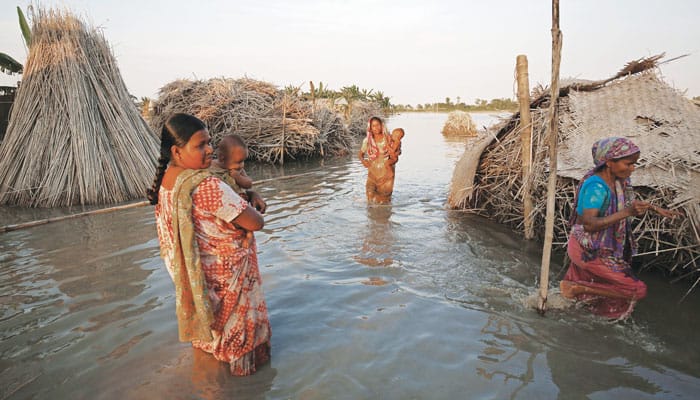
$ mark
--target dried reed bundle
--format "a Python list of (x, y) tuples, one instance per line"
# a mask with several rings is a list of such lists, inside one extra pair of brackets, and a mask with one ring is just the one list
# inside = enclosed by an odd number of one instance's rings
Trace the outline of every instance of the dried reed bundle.
[(477, 128), (469, 113), (456, 110), (458, 111), (453, 111), (448, 114), (448, 118), (442, 130), (443, 135), (448, 136), (468, 136), (472, 137), (477, 135)]
[(361, 137), (366, 135), (367, 129), (367, 123), (372, 116), (377, 116), (383, 118), (384, 114), (380, 105), (374, 102), (368, 102), (356, 100), (352, 102), (352, 108), (348, 123), (348, 128), (352, 135)]
[(142, 197), (150, 183), (158, 152), (157, 140), (140, 116), (125, 86), (110, 48), (102, 33), (95, 28), (89, 27), (69, 12), (36, 8), (32, 16), (32, 41), (21, 85), (18, 90), (6, 136), (0, 147), (0, 203), (36, 207), (68, 206), (74, 204), (105, 204), (121, 202)]
[(178, 80), (161, 87), (158, 99), (154, 103), (154, 112), (149, 122), (155, 131), (159, 132), (165, 121), (174, 113), (185, 112), (196, 116), (206, 122), (215, 146), (225, 134), (234, 133), (242, 136), (249, 146), (251, 158), (268, 163), (282, 163), (284, 159), (322, 155), (334, 155), (346, 153), (352, 145), (352, 138), (342, 124), (337, 124), (338, 116), (332, 111), (322, 106), (313, 109), (312, 104), (297, 95), (278, 90), (273, 84), (245, 78), (237, 79), (216, 78), (208, 80)]

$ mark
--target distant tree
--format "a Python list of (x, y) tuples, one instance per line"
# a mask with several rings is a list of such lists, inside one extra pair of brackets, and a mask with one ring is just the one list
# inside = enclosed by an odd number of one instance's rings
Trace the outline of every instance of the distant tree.
[(451, 104), (450, 97), (446, 97), (445, 99), (445, 103), (446, 105), (450, 105)]

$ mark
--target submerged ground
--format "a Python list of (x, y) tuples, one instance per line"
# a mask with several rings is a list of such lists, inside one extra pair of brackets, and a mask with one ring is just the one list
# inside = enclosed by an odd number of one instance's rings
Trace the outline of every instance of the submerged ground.
[[(223, 364), (177, 340), (173, 286), (159, 256), (151, 206), (66, 221), (0, 235), (0, 398), (334, 398), (561, 398), (640, 399), (693, 398), (700, 389), (700, 346), (695, 338), (700, 325), (698, 293), (677, 304), (688, 286), (672, 286), (650, 271), (640, 275), (649, 285), (649, 297), (641, 302), (631, 322), (611, 325), (577, 310), (552, 310), (543, 318), (523, 304), (535, 290), (540, 261), (540, 245), (522, 240), (520, 235), (487, 220), (445, 208), (446, 194), (454, 163), (462, 152), (463, 139), (445, 139), (439, 132), (447, 114), (403, 114), (390, 119), (389, 128), (403, 127), (406, 131), (392, 206), (367, 207), (364, 197), (364, 170), (354, 158), (287, 164), (283, 167), (250, 166), (249, 174), (258, 179), (305, 173), (297, 178), (268, 182), (258, 188), (270, 204), (265, 230), (257, 234), (261, 269), (273, 332), (273, 361), (250, 378), (232, 378)], [(45, 211), (32, 211), (1, 208), (2, 224), (41, 217)], [(561, 260), (553, 260), (551, 279), (556, 286), (562, 273)], [(475, 114), (479, 127), (495, 120), (493, 115)]]

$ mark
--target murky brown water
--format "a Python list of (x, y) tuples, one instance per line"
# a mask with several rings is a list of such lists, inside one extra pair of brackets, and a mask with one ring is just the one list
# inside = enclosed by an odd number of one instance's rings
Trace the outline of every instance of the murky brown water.
[[(259, 188), (270, 204), (265, 230), (258, 234), (261, 268), (273, 332), (273, 361), (250, 378), (229, 377), (226, 367), (177, 340), (173, 286), (160, 258), (151, 206), (71, 220), (0, 235), (0, 398), (96, 398), (100, 399), (201, 398), (299, 398), (305, 399), (352, 398), (523, 398), (616, 398), (694, 398), (700, 389), (700, 345), (695, 337), (700, 325), (698, 292), (678, 305), (687, 285), (672, 286), (650, 272), (642, 275), (651, 292), (634, 313), (634, 321), (611, 325), (576, 310), (550, 311), (544, 319), (522, 304), (535, 289), (540, 260), (540, 246), (523, 241), (517, 234), (481, 218), (444, 209), (447, 186), (463, 144), (456, 140), (446, 141), (439, 132), (446, 114), (408, 114), (394, 117), (389, 126), (406, 128), (393, 206), (367, 207), (364, 197), (364, 171), (356, 159), (254, 167), (249, 171), (257, 180), (281, 174), (313, 173), (293, 179), (268, 183)], [(35, 218), (43, 212), (1, 209), (2, 224)], [(553, 263), (552, 280), (558, 283), (561, 264)], [(491, 117), (476, 115), (478, 125), (487, 124)]]

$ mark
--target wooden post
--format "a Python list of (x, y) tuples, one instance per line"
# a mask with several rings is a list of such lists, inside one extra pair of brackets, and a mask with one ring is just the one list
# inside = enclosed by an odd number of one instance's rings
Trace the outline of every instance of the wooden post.
[(530, 110), (530, 98), (529, 85), (528, 62), (526, 55), (517, 55), (516, 67), (518, 90), (518, 95), (520, 114), (521, 144), (522, 166), (522, 178), (524, 230), (525, 238), (529, 240), (534, 237), (533, 220), (533, 204), (531, 190), (531, 166), (532, 128)]
[(559, 0), (552, 0), (552, 65), (551, 88), (549, 118), (547, 129), (547, 133), (549, 141), (549, 174), (547, 194), (547, 204), (545, 234), (540, 279), (540, 288), (537, 308), (540, 314), (544, 314), (546, 307), (547, 295), (549, 280), (549, 268), (553, 238), (553, 232), (555, 216), (555, 201), (557, 174), (557, 159), (558, 123), (557, 108), (559, 89), (559, 72), (562, 42), (562, 35), (559, 29)]

